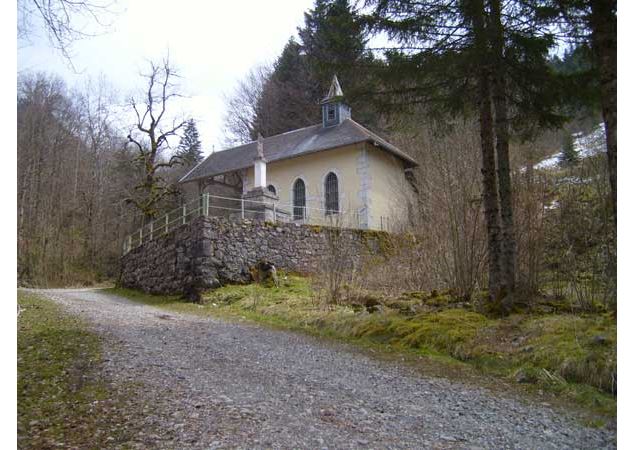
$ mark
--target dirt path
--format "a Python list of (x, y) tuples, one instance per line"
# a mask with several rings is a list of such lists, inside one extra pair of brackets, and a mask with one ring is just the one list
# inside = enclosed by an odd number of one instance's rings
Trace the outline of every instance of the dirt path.
[(239, 324), (164, 311), (95, 290), (44, 290), (38, 291), (88, 320), (105, 340), (106, 375), (118, 383), (143, 383), (144, 400), (150, 405), (144, 418), (149, 432), (130, 445), (157, 448), (511, 448), (553, 449), (574, 448), (615, 448), (615, 435), (609, 431), (585, 428), (541, 405), (532, 406), (476, 388), (445, 380), (422, 377), (410, 369), (378, 361), (336, 345), (330, 345), (298, 334), (275, 331), (248, 324)]

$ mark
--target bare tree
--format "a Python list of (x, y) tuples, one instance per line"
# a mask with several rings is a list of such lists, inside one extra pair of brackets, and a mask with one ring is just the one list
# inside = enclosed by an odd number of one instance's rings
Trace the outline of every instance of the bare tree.
[(113, 216), (110, 202), (105, 200), (108, 178), (108, 170), (112, 162), (112, 152), (122, 141), (113, 123), (113, 112), (110, 107), (115, 101), (113, 91), (103, 76), (95, 81), (90, 79), (85, 83), (82, 93), (78, 94), (78, 106), (82, 124), (80, 138), (84, 145), (83, 154), (77, 154), (73, 177), (72, 202), (81, 213), (79, 217), (84, 219), (83, 226), (87, 233), (83, 243), (85, 256), (95, 270), (107, 252), (101, 252), (113, 240), (109, 238), (104, 239), (104, 235), (113, 230), (110, 223)]
[(17, 119), (17, 188), (18, 282), (26, 285), (51, 286), (88, 285), (117, 275), (123, 237), (144, 220), (145, 214), (130, 198), (149, 208), (163, 207), (159, 200), (174, 180), (169, 159), (162, 153), (169, 147), (167, 140), (180, 129), (181, 124), (168, 120), (165, 101), (172, 97), (173, 73), (168, 65), (155, 66), (141, 103), (134, 102), (139, 119), (134, 132), (129, 135), (116, 127), (114, 104), (118, 103), (105, 79), (91, 80), (79, 89), (68, 89), (61, 79), (43, 74), (21, 74), (18, 80)]
[[(34, 30), (34, 19), (40, 21), (52, 46), (61, 53), (70, 66), (74, 68), (71, 56), (71, 47), (76, 41), (103, 33), (111, 25), (114, 18), (117, 14), (115, 10), (116, 0), (18, 0), (17, 4), (18, 12), (18, 38), (24, 41), (28, 41)], [(93, 31), (87, 31), (90, 25)]]
[(252, 141), (257, 133), (257, 124), (258, 108), (259, 102), (263, 94), (263, 90), (266, 82), (270, 79), (272, 71), (272, 66), (264, 64), (254, 67), (247, 74), (244, 79), (240, 81), (231, 95), (225, 99), (227, 111), (224, 118), (224, 142), (227, 147), (230, 147)]
[(139, 183), (134, 187), (134, 192), (126, 198), (127, 202), (132, 204), (143, 214), (146, 219), (152, 219), (157, 213), (157, 208), (162, 200), (169, 196), (177, 195), (178, 191), (167, 179), (163, 171), (182, 163), (180, 154), (174, 154), (167, 160), (161, 159), (165, 150), (170, 148), (169, 137), (178, 136), (178, 131), (186, 125), (186, 120), (172, 120), (166, 129), (163, 124), (169, 120), (166, 116), (168, 103), (171, 99), (182, 96), (176, 92), (175, 79), (179, 78), (178, 74), (170, 64), (169, 59), (165, 58), (160, 65), (150, 61), (150, 71), (142, 76), (147, 79), (147, 89), (140, 103), (134, 97), (130, 99), (130, 104), (136, 116), (136, 124), (127, 137), (128, 143), (136, 152), (135, 162), (142, 170), (143, 176)]
[(478, 124), (473, 120), (463, 121), (457, 120), (450, 129), (439, 130), (432, 126), (422, 127), (418, 124), (413, 132), (402, 132), (392, 139), (411, 152), (421, 164), (414, 174), (414, 183), (418, 194), (416, 209), (412, 218), (412, 231), (416, 238), (414, 244), (405, 246), (401, 252), (404, 262), (417, 279), (412, 279), (412, 289), (450, 289), (459, 296), (469, 300), (477, 289), (484, 287), (487, 245), (485, 239), (486, 225), (481, 210), (482, 206), (480, 173), (481, 161), (478, 151), (480, 144)]
[(318, 123), (320, 119), (320, 109), (316, 106), (328, 86), (320, 86), (308, 67), (306, 59), (299, 44), (290, 38), (282, 53), (271, 67), (264, 65), (251, 70), (228, 101), (228, 111), (225, 121), (225, 131), (228, 145), (244, 143), (256, 139), (258, 134), (268, 137)]
[(324, 307), (339, 304), (347, 297), (347, 287), (352, 287), (359, 267), (359, 255), (350, 241), (350, 230), (346, 230), (343, 226), (343, 217), (338, 214), (333, 217), (330, 226), (325, 228), (325, 248), (321, 255), (319, 269), (313, 278), (313, 286), (318, 298)]
[(110, 101), (106, 85), (102, 83), (86, 85), (85, 92), (67, 90), (63, 81), (40, 74), (20, 76), (18, 86), (18, 277), (21, 282), (39, 285), (63, 285), (94, 282), (102, 276), (113, 276), (125, 225), (121, 209), (115, 206), (120, 195), (118, 191), (121, 180), (112, 174), (114, 150), (123, 142), (110, 122), (111, 112), (107, 109)]

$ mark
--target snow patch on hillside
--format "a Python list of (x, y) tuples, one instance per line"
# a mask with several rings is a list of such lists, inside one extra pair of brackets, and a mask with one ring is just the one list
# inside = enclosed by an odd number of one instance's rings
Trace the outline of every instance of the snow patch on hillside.
[[(601, 152), (606, 152), (604, 124), (601, 123), (591, 132), (585, 135), (578, 133), (573, 134), (574, 140), (574, 147), (578, 152), (580, 158), (586, 158), (597, 154)], [(550, 169), (558, 167), (560, 159), (561, 151), (560, 151), (534, 165), (534, 169)]]

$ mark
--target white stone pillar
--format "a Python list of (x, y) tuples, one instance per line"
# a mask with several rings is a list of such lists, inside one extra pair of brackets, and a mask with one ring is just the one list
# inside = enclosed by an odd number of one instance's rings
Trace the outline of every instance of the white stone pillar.
[(264, 140), (261, 134), (259, 134), (257, 142), (257, 154), (254, 160), (254, 188), (259, 188), (266, 189), (267, 185), (266, 174), (266, 161), (264, 155)]
[(266, 163), (264, 159), (254, 159), (254, 188), (266, 188), (267, 184), (266, 177)]

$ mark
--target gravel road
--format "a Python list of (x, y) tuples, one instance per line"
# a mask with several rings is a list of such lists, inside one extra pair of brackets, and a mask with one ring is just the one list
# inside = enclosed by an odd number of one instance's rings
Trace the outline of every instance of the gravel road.
[(116, 383), (143, 382), (143, 401), (150, 405), (143, 419), (148, 432), (125, 445), (141, 448), (369, 448), (507, 449), (616, 448), (614, 431), (587, 428), (543, 405), (530, 405), (505, 395), (443, 379), (424, 377), (410, 368), (373, 359), (344, 345), (330, 344), (299, 334), (275, 331), (257, 326), (175, 313), (136, 303), (96, 290), (37, 290), (86, 320), (105, 339), (105, 375)]

